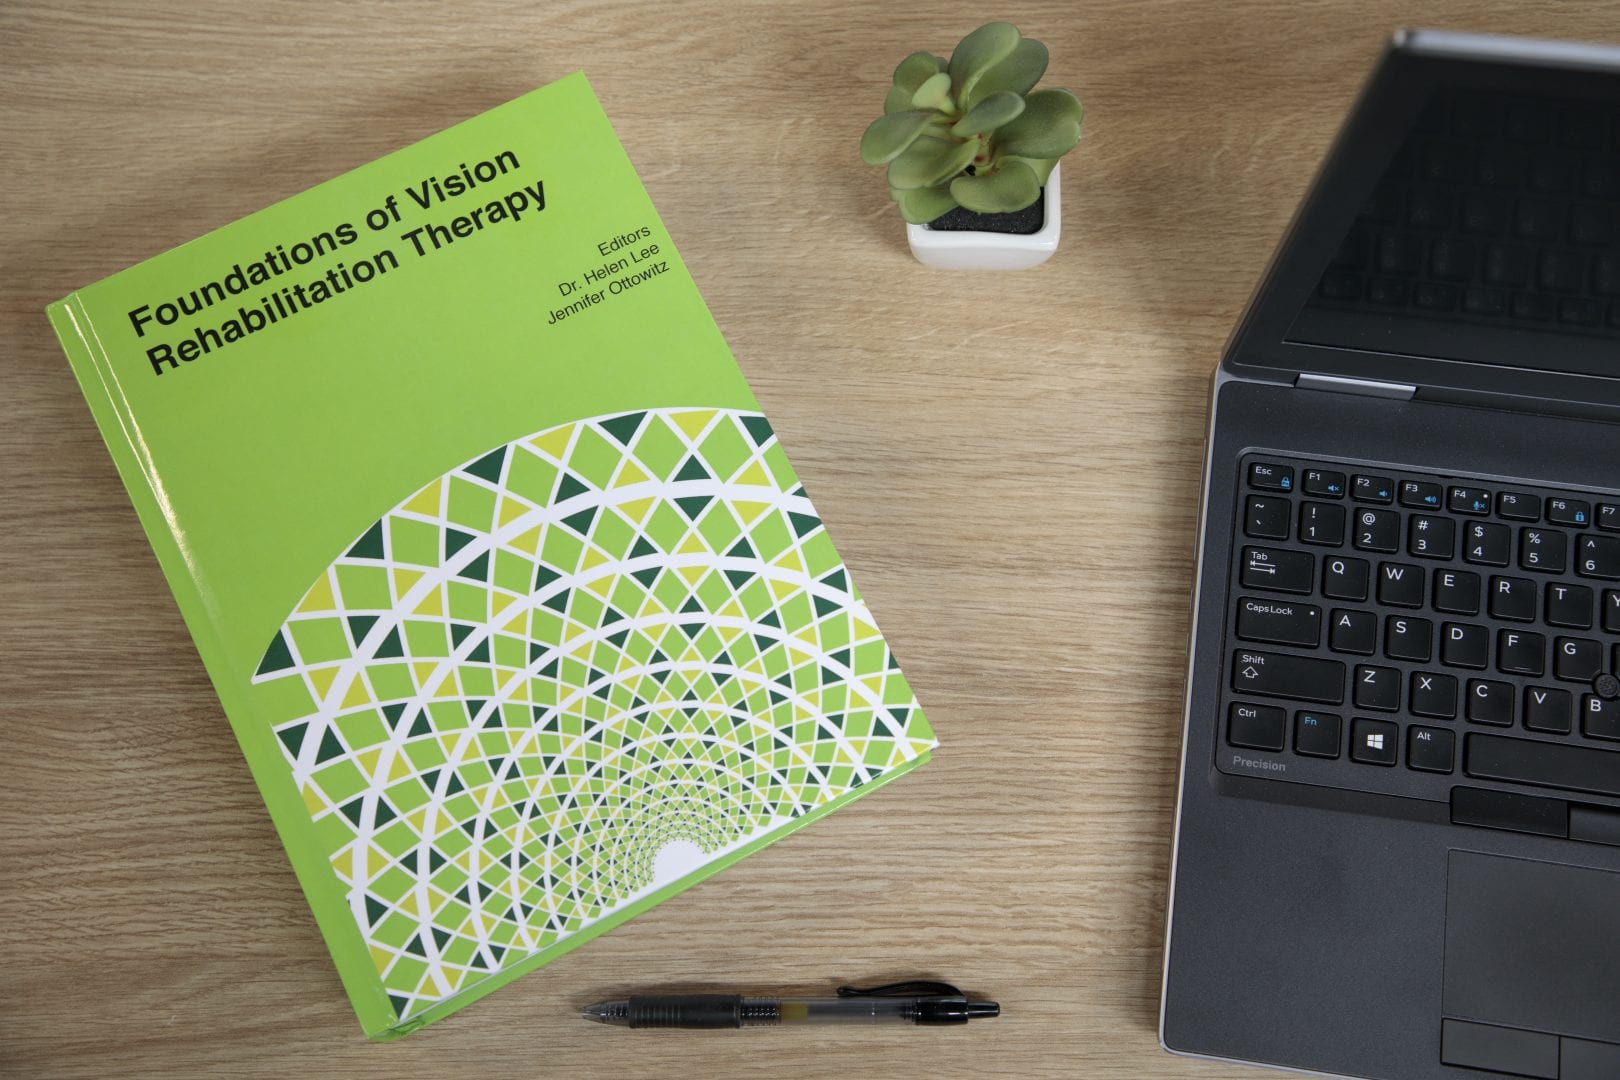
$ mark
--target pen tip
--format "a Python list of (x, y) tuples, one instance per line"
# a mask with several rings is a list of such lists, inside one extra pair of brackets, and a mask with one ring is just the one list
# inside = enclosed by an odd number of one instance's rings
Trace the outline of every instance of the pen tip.
[(582, 1018), (593, 1022), (605, 1024), (624, 1024), (627, 1018), (626, 1002), (601, 1002), (584, 1007), (581, 1012)]

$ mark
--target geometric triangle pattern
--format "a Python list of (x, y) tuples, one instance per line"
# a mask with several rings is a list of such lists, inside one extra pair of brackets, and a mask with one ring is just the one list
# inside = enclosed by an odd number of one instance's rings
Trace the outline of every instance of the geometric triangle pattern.
[(314, 582), (269, 643), (254, 678), (275, 702), (274, 733), (397, 1014), (404, 1020), (922, 754), (935, 744), (927, 722), (763, 415), (726, 409), (659, 409), (615, 414), (556, 427), (490, 450), (427, 484), (363, 531)]

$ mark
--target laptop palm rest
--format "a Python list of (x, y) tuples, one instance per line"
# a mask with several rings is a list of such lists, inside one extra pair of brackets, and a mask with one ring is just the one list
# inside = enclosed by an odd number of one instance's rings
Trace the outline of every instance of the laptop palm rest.
[(1620, 1075), (1620, 1039), (1620, 874), (1578, 867), (1453, 850), (1449, 857), (1443, 996), (1445, 1063), (1514, 1074), (1568, 1079), (1588, 1073), (1581, 1063), (1590, 1061), (1603, 1077)]

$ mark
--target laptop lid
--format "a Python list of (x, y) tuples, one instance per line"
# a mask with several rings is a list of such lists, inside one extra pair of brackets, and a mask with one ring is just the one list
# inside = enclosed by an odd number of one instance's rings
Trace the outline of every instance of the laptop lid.
[(1251, 377), (1332, 386), (1340, 380), (1388, 384), (1389, 394), (1606, 416), (1620, 411), (1620, 48), (1415, 30), (1397, 35), (1368, 81), (1228, 345), (1225, 368)]

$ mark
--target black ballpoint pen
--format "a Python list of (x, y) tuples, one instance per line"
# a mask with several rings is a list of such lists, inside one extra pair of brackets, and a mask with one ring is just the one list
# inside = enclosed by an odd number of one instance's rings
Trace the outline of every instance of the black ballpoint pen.
[(840, 987), (835, 998), (747, 997), (735, 994), (698, 994), (633, 996), (626, 1000), (596, 1003), (583, 1009), (583, 1018), (605, 1024), (635, 1028), (719, 1029), (790, 1024), (888, 1023), (897, 1022), (925, 1025), (965, 1024), (969, 1019), (997, 1017), (1001, 1010), (996, 1002), (972, 1001), (951, 984), (925, 981), (908, 981), (867, 989)]

